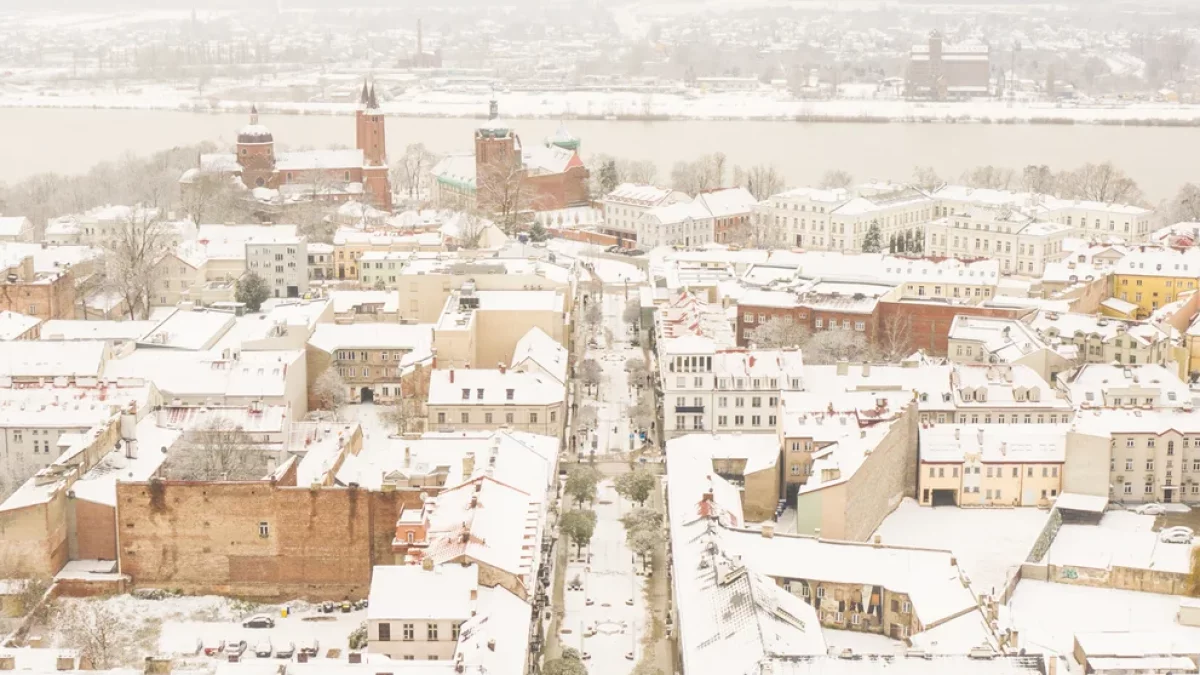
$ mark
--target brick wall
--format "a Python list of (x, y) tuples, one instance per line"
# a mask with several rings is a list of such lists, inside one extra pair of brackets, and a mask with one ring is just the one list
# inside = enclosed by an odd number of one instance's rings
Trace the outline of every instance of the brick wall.
[(983, 317), (1019, 318), (1031, 310), (1027, 310), (930, 303), (908, 302), (891, 302), (885, 301), (878, 304), (876, 313), (878, 324), (882, 325), (894, 317), (908, 317), (911, 321), (911, 338), (909, 342), (914, 351), (920, 349), (931, 355), (939, 356), (947, 354), (948, 332), (955, 316), (960, 315)]
[[(262, 482), (168, 482), (118, 484), (118, 532), (122, 569), (139, 586), (165, 586), (191, 593), (211, 593), (266, 598), (302, 597), (317, 600), (367, 596), (372, 565), (392, 563), (391, 545), (401, 505), (420, 507), (420, 491), (371, 492), (360, 489), (281, 487)], [(259, 536), (262, 522), (268, 526), (267, 536)]]
[(77, 552), (77, 559), (86, 560), (116, 560), (115, 507), (77, 499), (71, 503), (75, 513)]

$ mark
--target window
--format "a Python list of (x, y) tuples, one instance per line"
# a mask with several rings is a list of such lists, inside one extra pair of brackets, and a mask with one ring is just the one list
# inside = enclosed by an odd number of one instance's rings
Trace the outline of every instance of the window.
[(839, 611), (835, 612), (835, 622), (840, 623), (844, 621), (844, 616), (843, 612)]
[(259, 534), (260, 538), (268, 538), (270, 533), (269, 522), (263, 521), (258, 524)]
[(414, 624), (410, 623), (405, 623), (402, 627), (402, 639), (405, 641), (413, 641), (415, 632), (414, 629)]
[(825, 589), (822, 587), (818, 587), (816, 593), (816, 597), (822, 600), (825, 596)]
[(860, 615), (857, 613), (852, 613), (851, 618), (851, 625), (860, 625), (861, 621)]
[(461, 623), (452, 623), (452, 628), (451, 639), (456, 642), (459, 638), (461, 630)]
[(515, 391), (514, 389), (506, 389), (506, 400), (513, 400)]
[(485, 424), (489, 424), (493, 423), (493, 414), (490, 412), (486, 412), (485, 415)]
[(438, 414), (437, 413), (438, 423), (443, 424), (446, 422), (446, 413), (444, 412), (440, 412)]
[(529, 412), (529, 424), (538, 424), (538, 414), (535, 412)]
[(505, 423), (511, 425), (514, 421), (514, 413), (508, 412), (505, 416)]
[(903, 603), (902, 608), (902, 613), (911, 613), (911, 604), (907, 601)]
[(761, 415), (753, 415), (751, 418), (751, 422), (752, 426), (761, 426)]
[(390, 628), (390, 623), (382, 622), (378, 626), (378, 639), (381, 641), (391, 641)]
[(470, 389), (468, 388), (464, 388), (461, 390), (462, 394), (462, 400), (469, 400), (470, 396)]
[(762, 397), (756, 396), (751, 398), (751, 407), (757, 408), (762, 407)]
[(464, 412), (460, 413), (460, 422), (464, 424), (469, 424), (469, 412)]
[(551, 410), (549, 419), (550, 423), (556, 423), (557, 411), (552, 411)]
[(427, 639), (430, 641), (438, 641), (438, 624), (431, 622), (427, 624)]
[(728, 425), (728, 417), (723, 415), (718, 416), (718, 425), (723, 427)]
[(1146, 460), (1146, 471), (1153, 471), (1154, 469), (1154, 461), (1152, 458)]

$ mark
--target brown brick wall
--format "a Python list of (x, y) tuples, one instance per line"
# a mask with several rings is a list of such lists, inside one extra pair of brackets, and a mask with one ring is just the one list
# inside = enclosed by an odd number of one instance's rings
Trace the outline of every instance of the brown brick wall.
[[(391, 563), (391, 544), (401, 505), (420, 507), (419, 491), (406, 490), (375, 493), (359, 489), (280, 487), (265, 483), (199, 483), (167, 482), (118, 484), (118, 524), (122, 569), (137, 585), (178, 587), (189, 593), (213, 593), (266, 598), (303, 597), (315, 600), (367, 596), (372, 565)], [(270, 536), (260, 537), (258, 524), (267, 522)]]
[(76, 536), (79, 560), (116, 560), (115, 507), (78, 499), (73, 501), (76, 523)]
[(984, 317), (1018, 318), (1030, 310), (1025, 310), (914, 302), (885, 302), (878, 303), (876, 314), (878, 322), (882, 325), (894, 316), (907, 317), (911, 320), (911, 336), (910, 345), (913, 350), (922, 349), (929, 355), (944, 356), (947, 352), (949, 330), (955, 316), (960, 315)]

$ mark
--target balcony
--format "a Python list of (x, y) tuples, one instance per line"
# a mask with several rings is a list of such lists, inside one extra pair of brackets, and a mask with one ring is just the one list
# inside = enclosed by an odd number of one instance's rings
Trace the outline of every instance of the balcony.
[(704, 406), (690, 406), (686, 405), (682, 406), (677, 405), (675, 408), (675, 414), (704, 414)]

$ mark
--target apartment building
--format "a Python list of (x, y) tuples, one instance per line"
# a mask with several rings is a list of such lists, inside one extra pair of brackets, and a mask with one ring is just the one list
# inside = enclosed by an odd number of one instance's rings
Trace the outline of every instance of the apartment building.
[(1197, 290), (1197, 280), (1200, 276), (1200, 249), (1193, 248), (1182, 250), (1141, 247), (1130, 251), (1115, 264), (1111, 278), (1112, 296), (1137, 305), (1137, 318), (1144, 318), (1159, 308), (1176, 300), (1181, 292)]
[(304, 296), (308, 291), (308, 264), (307, 243), (305, 237), (287, 233), (280, 233), (275, 236), (257, 236), (245, 243), (245, 252), (247, 271), (253, 271), (266, 280), (273, 298), (294, 298)]
[(777, 421), (775, 408), (781, 391), (798, 389), (803, 365), (801, 353), (797, 348), (772, 350), (720, 349), (713, 340), (670, 339), (660, 343), (659, 365), (666, 419), (664, 431), (667, 439), (699, 431), (772, 433)]
[(1064, 241), (1072, 234), (1072, 228), (1064, 224), (1041, 221), (1005, 206), (997, 207), (972, 205), (963, 213), (936, 219), (924, 227), (925, 244), (924, 253), (928, 255), (962, 258), (987, 258), (1000, 261), (1003, 273), (1033, 276), (1042, 276), (1048, 263), (1062, 257)]
[(1175, 371), (1164, 366), (1147, 364), (1118, 366), (1106, 363), (1084, 364), (1058, 380), (1057, 385), (1059, 389), (1066, 391), (1069, 399), (1078, 408), (1127, 408), (1151, 406), (1155, 409), (1171, 409), (1184, 408), (1192, 405), (1192, 395), (1189, 386), (1180, 379)]
[(306, 245), (307, 253), (308, 277), (310, 282), (331, 280), (335, 279), (334, 248), (332, 244), (317, 242), (311, 242)]
[(1066, 424), (1035, 424), (1013, 428), (998, 425), (980, 426), (955, 424), (924, 427), (920, 430), (920, 453), (918, 479), (919, 503), (923, 505), (992, 506), (1047, 506), (1061, 493), (1067, 436), (1070, 426)]
[(950, 362), (974, 365), (1007, 364), (1029, 366), (1043, 379), (1053, 382), (1059, 373), (1069, 369), (1075, 364), (1076, 354), (1074, 349), (1051, 348), (1031, 326), (1021, 320), (1009, 318), (959, 315), (954, 318), (949, 331), (947, 357)]
[(448, 296), (442, 312), (434, 324), (434, 343), (440, 368), (492, 368), (513, 363), (517, 343), (536, 326), (561, 345), (567, 340), (569, 319), (566, 296), (561, 290), (477, 291), (470, 281)]
[(374, 283), (382, 279), (386, 288), (400, 291), (400, 320), (422, 323), (432, 323), (438, 320), (451, 294), (471, 281), (476, 291), (562, 291), (566, 304), (565, 311), (570, 312), (574, 302), (576, 277), (571, 268), (542, 260), (531, 260), (524, 258), (480, 258), (464, 257), (451, 254), (414, 256), (394, 271), (396, 279), (392, 280), (393, 271), (387, 268), (381, 273), (363, 266), (364, 284), (370, 279)]
[(160, 259), (156, 265), (156, 271), (152, 298), (155, 304), (162, 306), (175, 306), (185, 300), (196, 301), (202, 304), (225, 300), (230, 301), (234, 299), (234, 284), (227, 284), (227, 292), (219, 297), (215, 294), (204, 293), (207, 280), (208, 261), (203, 245), (193, 241), (185, 241), (176, 246), (174, 250)]
[(1047, 195), (953, 185), (944, 185), (928, 193), (937, 203), (933, 217), (938, 218), (964, 213), (977, 206), (1004, 207), (1020, 211), (1036, 219), (1068, 226), (1072, 230), (1068, 236), (1089, 239), (1112, 236), (1129, 241), (1143, 241), (1149, 236), (1153, 210), (1131, 205), (1083, 200), (1060, 199)]
[(37, 256), (25, 247), (37, 247), (30, 244), (0, 243), (0, 311), (10, 311), (37, 317), (43, 320), (75, 318), (76, 291), (75, 282), (80, 271), (70, 269), (70, 263), (58, 264), (52, 263), (52, 269), (48, 270), (38, 264)]
[[(447, 251), (447, 241), (439, 232), (425, 232), (412, 234), (384, 231), (375, 232), (346, 227), (341, 227), (333, 236), (334, 253), (334, 278), (345, 280), (360, 279), (360, 274), (363, 270), (361, 259), (368, 255), (375, 273), (373, 277), (376, 281), (387, 266), (379, 266), (375, 263), (387, 262), (377, 256), (384, 254), (413, 254), (421, 252), (430, 253)], [(390, 261), (394, 263), (403, 259), (404, 255), (396, 255)]]
[(25, 340), (35, 340), (39, 339), (44, 322), (39, 318), (5, 310), (0, 310), (0, 341)]
[(1148, 322), (1137, 322), (1086, 314), (1040, 310), (1029, 319), (1029, 325), (1047, 345), (1078, 363), (1118, 363), (1128, 365), (1151, 364), (1165, 365), (1174, 362), (1186, 362), (1185, 352), (1166, 330)]
[(768, 234), (768, 239), (776, 245), (817, 250), (852, 252), (862, 251), (864, 237), (874, 224), (879, 227), (884, 247), (893, 236), (920, 236), (919, 229), (932, 218), (934, 202), (929, 196), (917, 190), (901, 185), (882, 184), (878, 185), (860, 185), (853, 189), (830, 189), (798, 188), (774, 195), (756, 207), (755, 227)]
[(1068, 439), (1065, 491), (1099, 495), (1121, 503), (1169, 502), (1200, 503), (1200, 414), (1189, 405), (1170, 410), (1155, 409), (1152, 404), (1127, 409), (1081, 410), (1075, 422), (1072, 436)]
[(431, 372), (427, 404), (428, 417), (427, 428), (436, 431), (484, 431), (505, 428), (561, 438), (565, 422), (566, 388), (562, 383), (538, 372), (522, 372), (503, 367), (495, 370), (475, 369), (435, 370)]
[(686, 194), (678, 191), (647, 185), (623, 183), (601, 199), (604, 223), (600, 232), (616, 237), (621, 241), (638, 242), (638, 227), (644, 213), (652, 209), (666, 206), (679, 202), (685, 202), (689, 199)]
[(645, 210), (636, 222), (635, 228), (638, 244), (646, 249), (661, 246), (695, 247), (714, 242), (729, 243), (746, 228), (757, 201), (745, 188), (725, 188), (703, 193), (690, 200), (684, 199)]
[(407, 325), (384, 323), (367, 324), (321, 324), (316, 327), (307, 344), (307, 366), (310, 394), (314, 382), (328, 368), (335, 368), (347, 387), (348, 400), (359, 402), (389, 402), (403, 396), (405, 379), (417, 372), (427, 370), (433, 362), (432, 329), (428, 324)]

